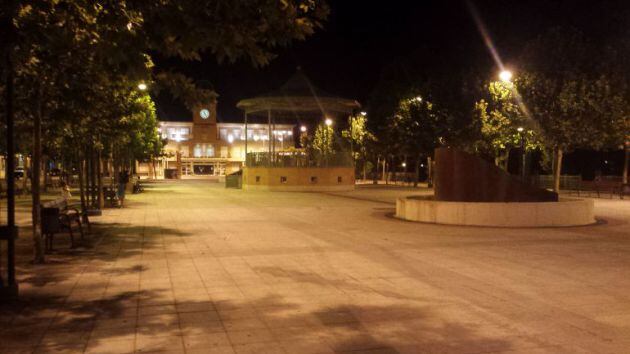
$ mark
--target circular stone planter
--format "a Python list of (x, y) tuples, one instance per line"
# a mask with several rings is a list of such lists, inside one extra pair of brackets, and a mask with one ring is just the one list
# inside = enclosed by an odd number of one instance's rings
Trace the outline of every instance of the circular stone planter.
[(544, 227), (577, 226), (587, 225), (596, 223), (594, 215), (594, 200), (564, 198), (557, 202), (526, 202), (522, 203), (516, 202), (505, 203), (436, 201), (431, 197), (408, 197), (406, 198), (398, 198), (396, 205), (396, 217), (401, 219), (420, 222), (453, 225), (504, 227)]

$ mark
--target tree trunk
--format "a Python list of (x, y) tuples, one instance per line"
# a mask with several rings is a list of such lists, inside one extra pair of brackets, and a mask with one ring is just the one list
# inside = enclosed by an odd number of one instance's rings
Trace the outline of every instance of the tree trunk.
[(83, 158), (82, 158), (79, 153), (78, 164), (79, 162), (78, 175), (79, 182), (80, 200), (82, 210), (86, 210), (86, 197), (84, 181), (85, 169), (85, 164)]
[(91, 192), (92, 188), (90, 175), (91, 173), (91, 158), (90, 149), (91, 148), (87, 147), (84, 152), (83, 166), (84, 170), (85, 191), (86, 207), (89, 208), (92, 202), (91, 197)]
[(38, 93), (37, 102), (37, 111), (34, 118), (33, 135), (33, 150), (31, 175), (32, 209), (32, 224), (34, 259), (34, 263), (44, 263), (45, 259), (44, 254), (44, 246), (41, 231), (41, 212), (40, 205), (41, 201), (40, 188), (41, 154), (41, 132), (42, 110), (42, 93), (40, 88)]
[(50, 160), (48, 156), (46, 156), (42, 158), (42, 162), (43, 166), (42, 167), (42, 171), (44, 175), (44, 179), (43, 184), (44, 184), (43, 188), (44, 192), (48, 192), (48, 187), (50, 184), (50, 177), (47, 168), (49, 165)]
[(495, 158), (495, 165), (505, 171), (507, 171), (509, 158), (510, 150), (506, 149), (507, 150), (498, 152), (498, 154)]
[(156, 181), (158, 178), (158, 177), (156, 165), (156, 161), (154, 157), (152, 155), (151, 158), (151, 163), (153, 170), (153, 177)]
[(30, 174), (32, 180), (32, 168), (31, 164), (33, 160), (25, 156), (24, 161), (24, 176), (22, 180), (22, 194), (27, 196), (28, 192), (28, 184), (29, 176)]
[(624, 153), (625, 151), (624, 160), (624, 165), (622, 178), (623, 184), (628, 184), (628, 177), (630, 161), (630, 143), (626, 142), (624, 145)]
[(427, 159), (427, 184), (429, 188), (433, 187), (433, 164), (431, 156), (428, 156)]
[(386, 156), (385, 156), (382, 162), (383, 166), (383, 173), (382, 178), (385, 183), (386, 185), (387, 183), (386, 164), (386, 160), (387, 160)]
[(416, 161), (415, 165), (415, 169), (414, 184), (413, 183), (414, 188), (418, 186), (419, 181), (420, 177), (420, 169), (421, 155), (418, 155)]
[(97, 181), (97, 171), (98, 167), (97, 162), (97, 157), (94, 148), (90, 145), (90, 180), (91, 190), (90, 188), (91, 196), (91, 207), (94, 208), (98, 207), (98, 203), (97, 196), (98, 198)]
[(101, 156), (101, 150), (99, 149), (97, 153), (97, 183), (98, 193), (97, 191), (98, 198), (97, 196), (98, 202), (98, 207), (99, 211), (104, 209), (104, 204), (103, 181), (103, 165), (102, 167), (103, 162)]
[(368, 162), (366, 157), (364, 155), (363, 160), (363, 180), (366, 181), (367, 181), (367, 162)]
[(408, 156), (406, 155), (404, 155), (404, 170), (403, 185), (407, 185), (408, 179), (408, 165), (407, 167)]
[(560, 191), (560, 179), (562, 167), (562, 164), (563, 152), (561, 148), (556, 148), (554, 151), (554, 162), (553, 166), (554, 170), (554, 181), (553, 190), (557, 193), (561, 192)]

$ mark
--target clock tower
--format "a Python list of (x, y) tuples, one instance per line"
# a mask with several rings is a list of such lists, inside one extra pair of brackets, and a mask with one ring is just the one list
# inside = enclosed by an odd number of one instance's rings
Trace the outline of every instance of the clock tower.
[(216, 140), (217, 138), (217, 115), (216, 111), (218, 94), (214, 93), (208, 103), (198, 105), (193, 108), (193, 126), (192, 130), (193, 140), (197, 143), (203, 143)]
[(209, 102), (205, 104), (201, 104), (193, 108), (193, 123), (198, 124), (205, 125), (212, 124), (216, 125), (217, 121), (217, 116), (216, 112), (217, 100), (218, 94), (214, 93)]

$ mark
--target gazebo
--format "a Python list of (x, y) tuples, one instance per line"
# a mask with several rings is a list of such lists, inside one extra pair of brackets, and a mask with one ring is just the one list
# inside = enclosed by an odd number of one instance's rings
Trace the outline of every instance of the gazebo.
[[(314, 123), (319, 120), (346, 117), (362, 107), (356, 100), (343, 98), (332, 95), (314, 86), (299, 66), (295, 74), (277, 90), (251, 98), (240, 100), (236, 106), (244, 111), (245, 133), (245, 149), (246, 161), (243, 173), (243, 187), (276, 190), (312, 191), (317, 190), (345, 190), (354, 188), (354, 169), (351, 159), (343, 156), (326, 156), (325, 163), (314, 163), (306, 154), (290, 156), (286, 153), (276, 153), (273, 131), (277, 118)], [(248, 120), (249, 116), (266, 117), (268, 128), (269, 153), (248, 154)], [(267, 155), (260, 159), (255, 159), (261, 155)]]
[[(248, 116), (267, 117), (269, 141), (274, 141), (271, 136), (276, 117), (300, 120), (314, 120), (349, 115), (362, 106), (355, 100), (337, 97), (315, 87), (298, 66), (295, 74), (283, 85), (277, 90), (251, 98), (241, 100), (237, 103), (237, 107), (244, 111), (245, 133), (245, 154), (247, 154), (247, 140)], [(269, 144), (269, 154), (275, 151), (275, 144)]]

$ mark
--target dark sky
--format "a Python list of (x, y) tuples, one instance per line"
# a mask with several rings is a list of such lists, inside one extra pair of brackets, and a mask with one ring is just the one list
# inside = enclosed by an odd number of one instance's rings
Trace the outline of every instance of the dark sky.
[[(299, 64), (315, 85), (328, 92), (359, 100), (363, 104), (368, 104), (369, 97), (384, 67), (396, 60), (420, 51), (421, 55), (453, 58), (449, 65), (467, 66), (470, 62), (489, 61), (489, 56), (464, 0), (422, 0), (412, 1), (330, 0), (331, 12), (323, 30), (303, 42), (297, 42), (289, 48), (278, 51), (278, 57), (267, 67), (255, 69), (247, 62), (220, 65), (210, 56), (204, 57), (203, 61), (190, 63), (158, 61), (158, 66), (174, 68), (196, 79), (211, 81), (219, 95), (219, 118), (225, 121), (241, 120), (242, 114), (235, 106), (238, 100), (276, 89), (289, 78)], [(502, 57), (509, 62), (512, 55), (517, 53), (522, 43), (554, 25), (569, 25), (577, 27), (594, 36), (605, 36), (619, 28), (630, 27), (630, 22), (627, 17), (630, 1), (606, 0), (579, 1), (573, 0), (522, 0), (518, 1), (500, 0), (472, 0), (492, 36)], [(157, 102), (169, 103), (160, 97)]]

